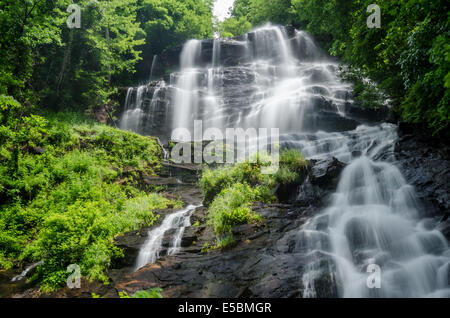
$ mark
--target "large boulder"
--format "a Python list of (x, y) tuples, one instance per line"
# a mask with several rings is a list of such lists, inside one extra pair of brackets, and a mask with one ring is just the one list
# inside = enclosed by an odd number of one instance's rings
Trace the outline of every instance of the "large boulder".
[(339, 179), (339, 177), (345, 165), (337, 159), (333, 157), (334, 158), (330, 158), (318, 161), (313, 161), (313, 165), (311, 171), (311, 183), (318, 186), (323, 189), (331, 190), (336, 189)]

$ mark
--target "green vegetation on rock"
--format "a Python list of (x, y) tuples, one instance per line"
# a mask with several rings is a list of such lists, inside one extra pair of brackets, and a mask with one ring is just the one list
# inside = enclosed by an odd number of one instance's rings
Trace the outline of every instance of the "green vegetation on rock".
[(280, 165), (278, 171), (274, 174), (262, 174), (261, 169), (269, 164), (263, 163), (259, 154), (254, 162), (248, 161), (231, 166), (225, 166), (214, 169), (205, 168), (199, 183), (204, 193), (204, 204), (209, 207), (208, 222), (214, 229), (218, 238), (218, 246), (226, 246), (232, 244), (232, 229), (236, 226), (244, 224), (256, 223), (261, 221), (261, 217), (252, 211), (252, 205), (256, 202), (271, 202), (276, 201), (276, 189), (281, 185), (295, 185), (301, 183), (307, 163), (302, 154), (296, 150), (291, 149), (281, 152), (280, 157)]

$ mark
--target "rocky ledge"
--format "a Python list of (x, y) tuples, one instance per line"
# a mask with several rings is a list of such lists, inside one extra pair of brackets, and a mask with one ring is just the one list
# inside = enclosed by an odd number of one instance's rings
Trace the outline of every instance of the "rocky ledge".
[(450, 145), (444, 141), (421, 134), (413, 133), (413, 127), (406, 124), (399, 124), (399, 138), (395, 146), (395, 156), (397, 160), (397, 164), (400, 168), (408, 183), (414, 186), (418, 197), (423, 205), (423, 209), (428, 217), (440, 218), (440, 229), (449, 240), (450, 238), (450, 222), (449, 218), (450, 214)]
[[(174, 256), (160, 258), (156, 263), (147, 265), (134, 273), (132, 267), (138, 248), (145, 238), (135, 233), (130, 233), (118, 239), (117, 244), (124, 249), (127, 256), (119, 266), (109, 272), (113, 287), (100, 289), (95, 292), (107, 297), (117, 297), (119, 290), (129, 293), (161, 286), (164, 297), (301, 297), (303, 288), (302, 277), (303, 269), (309, 261), (308, 256), (297, 248), (297, 238), (298, 228), (312, 215), (318, 212), (323, 205), (327, 203), (328, 196), (334, 190), (339, 175), (345, 165), (334, 159), (312, 162), (305, 174), (303, 184), (286, 190), (285, 203), (271, 204), (256, 203), (252, 209), (263, 217), (263, 223), (257, 224), (241, 225), (233, 228), (234, 244), (225, 249), (215, 251), (215, 235), (211, 227), (207, 225), (207, 208), (201, 207), (196, 210), (190, 222), (195, 225), (186, 229), (181, 244), (181, 252)], [(336, 296), (334, 289), (328, 287), (331, 285), (324, 281), (323, 288), (318, 287), (318, 294), (324, 297)], [(170, 241), (173, 233), (168, 232), (163, 241)], [(313, 189), (306, 196), (302, 191), (306, 188)]]

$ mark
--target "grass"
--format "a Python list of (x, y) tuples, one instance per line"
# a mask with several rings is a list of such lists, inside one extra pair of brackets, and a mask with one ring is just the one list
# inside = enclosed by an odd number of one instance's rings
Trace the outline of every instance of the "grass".
[(148, 299), (163, 298), (162, 294), (161, 293), (163, 290), (160, 288), (154, 288), (148, 290), (138, 291), (131, 296), (130, 296), (125, 292), (119, 292), (119, 297), (122, 298), (146, 298)]
[(299, 151), (290, 149), (280, 153), (280, 166), (277, 173), (270, 175), (262, 174), (261, 169), (265, 166), (258, 160), (254, 163), (248, 161), (231, 166), (225, 166), (213, 169), (207, 168), (203, 171), (200, 183), (204, 193), (204, 205), (209, 207), (208, 216), (208, 224), (213, 227), (217, 237), (216, 245), (220, 248), (228, 246), (234, 243), (232, 230), (235, 226), (261, 222), (261, 217), (252, 211), (253, 204), (258, 201), (265, 202), (271, 202), (276, 201), (276, 189), (281, 185), (290, 185), (294, 186), (300, 183), (305, 176), (305, 169), (308, 164), (304, 157)]
[(7, 269), (17, 265), (44, 260), (32, 279), (40, 284), (43, 291), (51, 291), (63, 286), (69, 274), (65, 271), (69, 264), (79, 264), (83, 275), (90, 279), (97, 279), (108, 282), (105, 272), (113, 259), (122, 256), (122, 251), (114, 246), (113, 239), (122, 233), (150, 225), (159, 217), (152, 212), (157, 209), (180, 207), (181, 203), (171, 201), (156, 193), (150, 193), (140, 185), (140, 176), (157, 174), (162, 157), (162, 152), (156, 140), (95, 123), (76, 113), (61, 113), (27, 117), (19, 124), (13, 120), (0, 120), (0, 235), (0, 269)]

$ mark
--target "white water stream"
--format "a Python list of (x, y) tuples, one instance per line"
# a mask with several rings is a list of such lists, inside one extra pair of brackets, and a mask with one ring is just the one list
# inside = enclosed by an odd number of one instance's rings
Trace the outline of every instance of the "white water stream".
[(191, 226), (190, 218), (198, 206), (190, 205), (184, 209), (166, 216), (161, 225), (160, 226), (149, 231), (147, 240), (142, 247), (137, 259), (135, 269), (137, 270), (150, 263), (154, 263), (161, 255), (160, 254), (163, 249), (163, 240), (168, 231), (175, 230), (175, 232), (171, 238), (171, 244), (167, 251), (168, 256), (178, 253), (181, 247), (181, 243), (185, 228)]

